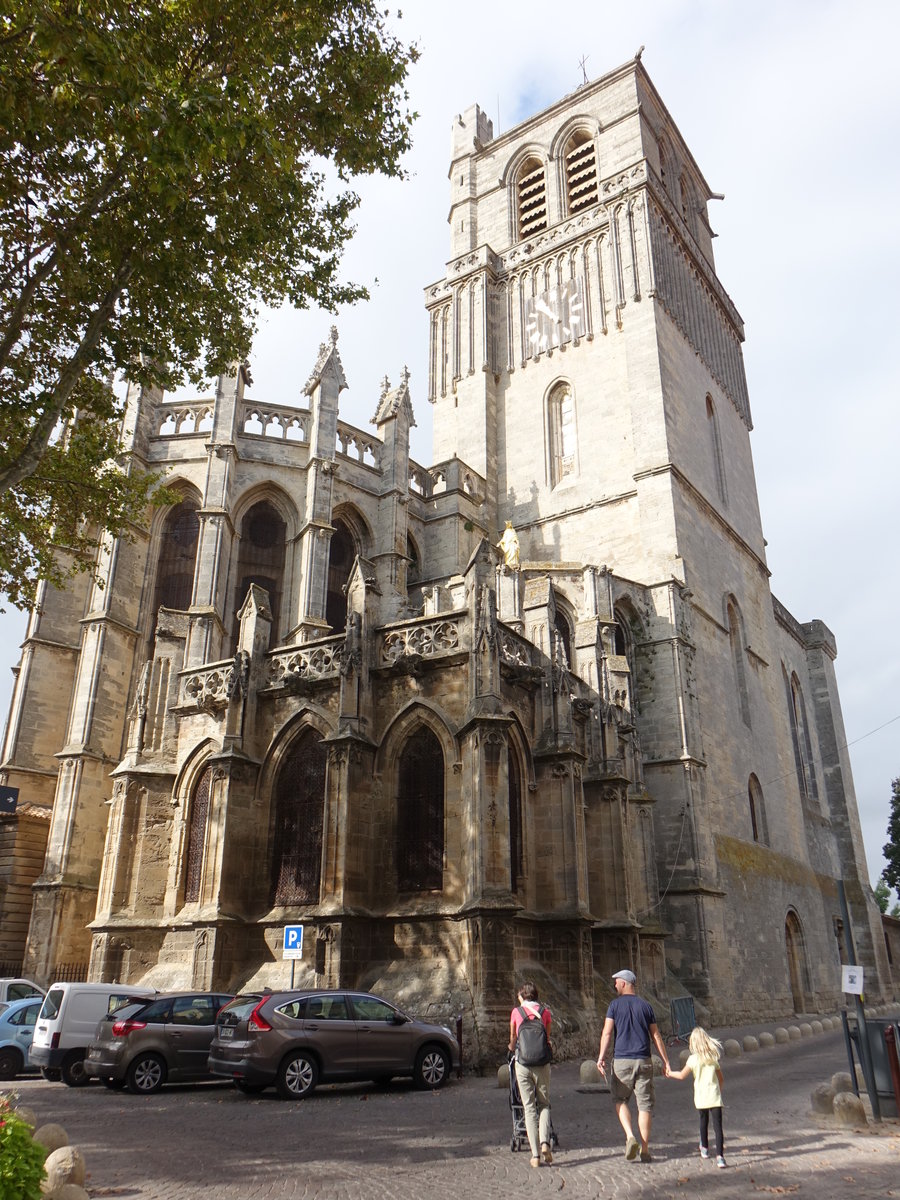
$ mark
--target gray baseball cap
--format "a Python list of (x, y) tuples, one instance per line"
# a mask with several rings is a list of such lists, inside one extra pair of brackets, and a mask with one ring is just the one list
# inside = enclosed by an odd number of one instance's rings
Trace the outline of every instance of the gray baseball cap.
[(632, 985), (636, 983), (636, 976), (631, 970), (623, 969), (612, 975), (612, 979), (620, 979), (627, 983)]

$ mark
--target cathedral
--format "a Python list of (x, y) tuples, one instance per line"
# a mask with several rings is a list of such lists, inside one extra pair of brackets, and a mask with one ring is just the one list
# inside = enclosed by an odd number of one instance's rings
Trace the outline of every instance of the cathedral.
[[(0, 816), (0, 957), (43, 983), (79, 963), (88, 979), (224, 989), (300, 985), (369, 987), (424, 1016), (463, 1016), (468, 1061), (487, 1062), (503, 1050), (516, 980), (531, 976), (553, 1009), (560, 1053), (593, 1052), (613, 970), (630, 966), (664, 1018), (670, 998), (691, 995), (704, 1019), (720, 1025), (836, 1009), (848, 945), (837, 885), (844, 881), (853, 940), (871, 999), (887, 998), (889, 974), (866, 865), (834, 670), (835, 637), (821, 620), (800, 621), (771, 593), (752, 459), (741, 318), (716, 273), (707, 205), (712, 192), (638, 57), (498, 136), (478, 105), (452, 121), (448, 261), (445, 275), (425, 289), (429, 344), (427, 392), (414, 399), (433, 406), (433, 464), (410, 459), (414, 396), (407, 373), (373, 399), (372, 429), (353, 428), (339, 416), (345, 380), (336, 329), (320, 350), (301, 396), (254, 398), (246, 365), (218, 379), (215, 398), (183, 403), (131, 386), (123, 433), (134, 465), (163, 473), (178, 502), (151, 512), (130, 539), (100, 541), (95, 579), (43, 591), (29, 621), (8, 720), (0, 782), (20, 791), (16, 813)], [(303, 959), (292, 965), (281, 958), (285, 925), (304, 926)]]

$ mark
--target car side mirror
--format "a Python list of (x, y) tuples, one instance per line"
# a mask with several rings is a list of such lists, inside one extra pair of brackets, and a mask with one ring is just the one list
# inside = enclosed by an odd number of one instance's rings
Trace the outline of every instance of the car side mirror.
[(396, 1012), (391, 1019), (391, 1023), (395, 1025), (401, 1025), (406, 1023), (406, 1018), (402, 1015)]

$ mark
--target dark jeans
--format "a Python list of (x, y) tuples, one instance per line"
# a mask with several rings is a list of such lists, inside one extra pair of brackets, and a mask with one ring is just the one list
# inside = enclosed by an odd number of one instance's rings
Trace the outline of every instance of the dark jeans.
[(712, 1117), (715, 1139), (715, 1152), (717, 1157), (724, 1157), (724, 1148), (722, 1114), (721, 1106), (707, 1109), (699, 1109), (700, 1133), (699, 1139), (701, 1147), (708, 1148), (708, 1127), (710, 1115)]

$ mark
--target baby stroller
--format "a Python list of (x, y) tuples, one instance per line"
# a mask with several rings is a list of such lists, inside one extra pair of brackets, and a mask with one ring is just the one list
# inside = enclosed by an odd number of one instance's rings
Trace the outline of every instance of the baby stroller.
[[(510, 1152), (516, 1152), (523, 1149), (530, 1149), (524, 1115), (524, 1110), (516, 1076), (514, 1056), (510, 1055), (508, 1059), (509, 1071), (509, 1102), (512, 1118), (512, 1133), (510, 1143)], [(555, 1132), (551, 1118), (550, 1129), (550, 1142), (552, 1151), (559, 1147), (559, 1140)]]

